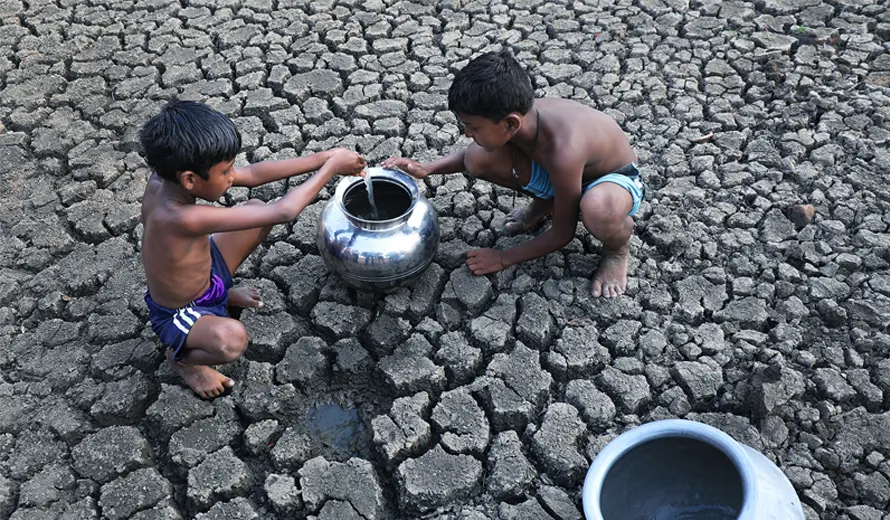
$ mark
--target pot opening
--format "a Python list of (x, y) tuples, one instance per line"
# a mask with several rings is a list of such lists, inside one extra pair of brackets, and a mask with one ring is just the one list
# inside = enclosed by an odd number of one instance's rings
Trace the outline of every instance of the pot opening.
[(386, 221), (400, 217), (410, 210), (413, 201), (410, 193), (407, 188), (398, 183), (386, 178), (371, 178), (377, 210), (375, 214), (369, 199), (367, 187), (364, 182), (357, 182), (347, 189), (343, 197), (343, 206), (346, 212), (356, 218), (368, 221)]
[(683, 437), (667, 437), (653, 440), (636, 446), (617, 459), (605, 475), (599, 499), (603, 520), (736, 520), (741, 512), (744, 498), (742, 478), (737, 468), (725, 453), (711, 444), (696, 439)]

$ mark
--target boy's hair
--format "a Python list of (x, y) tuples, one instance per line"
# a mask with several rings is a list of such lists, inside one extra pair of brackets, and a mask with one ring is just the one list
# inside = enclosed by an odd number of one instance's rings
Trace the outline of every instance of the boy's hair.
[(495, 122), (501, 121), (509, 114), (513, 112), (524, 114), (531, 109), (534, 99), (534, 92), (530, 77), (508, 50), (483, 54), (475, 58), (456, 74), (448, 92), (448, 106), (450, 111), (486, 117)]
[(163, 179), (179, 183), (177, 173), (189, 170), (194, 172), (203, 179), (209, 179), (209, 171), (212, 166), (235, 158), (241, 147), (241, 136), (234, 124), (228, 117), (204, 104), (188, 101), (173, 100), (167, 103), (160, 112), (145, 123), (140, 132), (140, 139), (147, 162)]

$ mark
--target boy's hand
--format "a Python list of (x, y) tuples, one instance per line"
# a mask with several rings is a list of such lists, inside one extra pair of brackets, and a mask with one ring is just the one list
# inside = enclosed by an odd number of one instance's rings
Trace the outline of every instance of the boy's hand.
[(338, 148), (331, 151), (331, 154), (327, 161), (328, 166), (332, 169), (334, 174), (341, 175), (357, 175), (362, 176), (367, 166), (366, 160), (357, 153), (344, 148)]
[(418, 179), (422, 179), (430, 173), (417, 162), (406, 158), (389, 158), (381, 163), (381, 167), (389, 169), (398, 169)]
[(482, 275), (497, 272), (505, 268), (502, 257), (502, 251), (487, 248), (468, 251), (466, 263), (470, 271), (475, 275)]

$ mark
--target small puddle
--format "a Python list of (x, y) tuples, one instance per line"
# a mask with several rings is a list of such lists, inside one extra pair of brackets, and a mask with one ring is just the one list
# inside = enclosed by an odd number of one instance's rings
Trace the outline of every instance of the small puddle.
[(326, 446), (350, 454), (357, 454), (359, 447), (359, 437), (365, 429), (356, 409), (350, 408), (344, 408), (336, 404), (326, 404), (309, 408), (307, 415), (307, 422), (313, 436)]

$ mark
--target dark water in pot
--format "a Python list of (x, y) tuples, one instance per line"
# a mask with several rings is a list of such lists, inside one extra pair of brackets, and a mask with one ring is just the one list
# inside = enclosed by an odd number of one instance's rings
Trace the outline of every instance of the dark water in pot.
[(381, 221), (396, 218), (404, 214), (411, 206), (412, 201), (409, 191), (404, 187), (387, 179), (372, 179), (372, 183), (377, 210), (376, 215), (368, 197), (368, 191), (365, 183), (357, 183), (350, 187), (344, 195), (344, 206), (347, 212), (356, 217), (371, 221)]
[(740, 474), (730, 459), (720, 450), (708, 443), (683, 437), (657, 439), (640, 445), (625, 453), (609, 470), (604, 480), (600, 496), (600, 505), (604, 520), (736, 520), (743, 504), (743, 486)]

